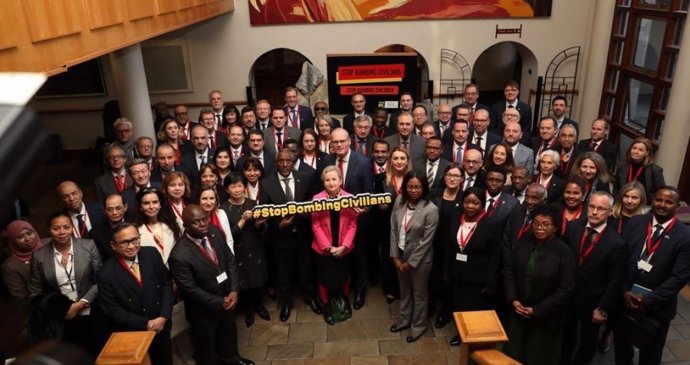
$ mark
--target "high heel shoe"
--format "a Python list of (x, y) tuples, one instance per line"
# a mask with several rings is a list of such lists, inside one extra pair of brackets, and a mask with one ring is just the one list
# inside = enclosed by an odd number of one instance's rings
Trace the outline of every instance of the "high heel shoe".
[(251, 327), (254, 324), (255, 320), (255, 314), (252, 310), (251, 312), (248, 311), (245, 315), (245, 323), (247, 327)]

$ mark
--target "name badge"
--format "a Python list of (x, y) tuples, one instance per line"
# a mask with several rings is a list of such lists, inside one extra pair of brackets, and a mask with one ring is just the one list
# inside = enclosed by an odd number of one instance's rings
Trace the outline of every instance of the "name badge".
[(228, 273), (224, 272), (220, 274), (216, 277), (216, 279), (219, 285), (220, 284), (227, 280), (228, 278), (227, 274)]
[(639, 260), (637, 264), (638, 269), (642, 270), (646, 272), (650, 272), (652, 270), (653, 266), (646, 261), (644, 260)]
[(457, 253), (456, 256), (456, 260), (462, 262), (467, 262), (468, 258), (468, 255), (460, 253)]

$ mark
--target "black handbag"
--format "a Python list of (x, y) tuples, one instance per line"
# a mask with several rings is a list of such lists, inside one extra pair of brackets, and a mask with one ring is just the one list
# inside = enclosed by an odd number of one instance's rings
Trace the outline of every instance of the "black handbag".
[(641, 349), (651, 344), (659, 335), (661, 324), (657, 319), (642, 313), (632, 312), (625, 310), (621, 315), (618, 322), (615, 335), (617, 336), (621, 336), (634, 346)]

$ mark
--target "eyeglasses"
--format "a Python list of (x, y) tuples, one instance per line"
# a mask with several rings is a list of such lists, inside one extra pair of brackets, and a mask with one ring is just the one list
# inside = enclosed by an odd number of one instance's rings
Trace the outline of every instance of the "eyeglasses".
[(123, 154), (118, 154), (120, 155), (113, 155), (108, 157), (109, 161), (110, 160), (125, 159), (127, 157)]
[(141, 237), (138, 237), (127, 240), (118, 241), (114, 241), (112, 242), (121, 248), (126, 248), (131, 245), (136, 246), (140, 245), (141, 241)]
[(343, 144), (347, 142), (347, 140), (333, 140), (332, 139), (331, 144), (336, 145), (338, 145)]
[(440, 114), (445, 115), (449, 115), (452, 113), (449, 111), (441, 111), (437, 113)]
[(547, 229), (554, 225), (550, 222), (533, 222), (533, 227), (539, 229)]
[(469, 160), (465, 159), (464, 162), (465, 163), (472, 165), (479, 164), (481, 163), (481, 161), (477, 161)]

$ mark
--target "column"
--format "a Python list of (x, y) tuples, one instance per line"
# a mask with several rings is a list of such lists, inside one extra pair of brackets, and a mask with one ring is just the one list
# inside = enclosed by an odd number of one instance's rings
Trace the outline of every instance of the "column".
[(690, 135), (690, 110), (687, 99), (690, 94), (690, 83), (685, 81), (690, 79), (690, 27), (686, 26), (683, 32), (678, 58), (675, 68), (674, 81), (679, 81), (673, 83), (666, 110), (666, 114), (659, 141), (659, 148), (656, 155), (655, 162), (663, 168), (666, 183), (674, 186), (678, 184), (684, 162), (684, 158), (688, 145), (688, 139)]
[(599, 108), (604, 81), (609, 45), (611, 31), (616, 4), (616, 1), (594, 1), (589, 3), (593, 6), (591, 29), (588, 35), (589, 37), (588, 47), (584, 51), (584, 65), (578, 73), (578, 75), (582, 75), (584, 79), (579, 90), (580, 104), (579, 110), (577, 114), (577, 119), (579, 123), (579, 129), (582, 134), (582, 138), (588, 138), (591, 124), (599, 115)]
[(148, 136), (156, 140), (155, 135), (151, 106), (141, 50), (141, 45), (138, 43), (128, 47), (114, 52), (109, 55), (112, 69), (115, 87), (122, 116), (130, 119), (133, 124), (134, 137)]

